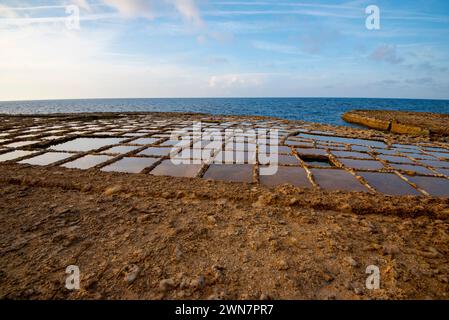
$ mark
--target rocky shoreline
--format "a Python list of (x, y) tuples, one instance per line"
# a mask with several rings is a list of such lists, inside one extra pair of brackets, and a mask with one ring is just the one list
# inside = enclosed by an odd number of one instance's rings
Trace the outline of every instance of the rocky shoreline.
[(356, 110), (347, 112), (341, 117), (347, 122), (364, 126), (373, 129), (390, 132), (396, 134), (403, 134), (415, 136), (431, 136), (435, 139), (441, 138), (440, 139), (447, 142), (447, 138), (449, 135), (449, 115), (445, 114), (441, 114), (421, 112), (413, 112), (381, 110)]

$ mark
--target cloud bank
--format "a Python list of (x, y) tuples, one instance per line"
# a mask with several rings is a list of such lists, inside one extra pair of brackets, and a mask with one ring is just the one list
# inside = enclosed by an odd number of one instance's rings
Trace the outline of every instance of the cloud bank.
[[(122, 15), (127, 18), (140, 17), (151, 19), (155, 17), (160, 9), (164, 7), (164, 5), (172, 7), (187, 21), (196, 25), (202, 25), (203, 23), (197, 4), (195, 0), (103, 0), (104, 4), (114, 8)], [(85, 2), (87, 0), (80, 0)]]

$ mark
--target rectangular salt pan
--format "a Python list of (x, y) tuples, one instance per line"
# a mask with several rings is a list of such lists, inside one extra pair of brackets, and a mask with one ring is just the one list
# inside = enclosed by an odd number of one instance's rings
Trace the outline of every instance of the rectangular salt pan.
[(31, 158), (24, 160), (23, 160), (19, 162), (23, 164), (38, 165), (43, 166), (52, 164), (70, 157), (74, 155), (70, 153), (48, 152), (47, 153)]
[(334, 142), (348, 144), (362, 145), (367, 146), (383, 148), (387, 148), (386, 144), (380, 141), (372, 140), (361, 139), (351, 138), (342, 137), (328, 136), (316, 135), (304, 134), (300, 134), (297, 136), (304, 138), (323, 141)]
[(390, 195), (422, 195), (418, 191), (396, 175), (391, 173), (364, 172), (358, 172), (357, 174), (364, 178), (369, 184), (379, 192)]
[(52, 145), (49, 149), (60, 151), (64, 151), (85, 152), (90, 151), (98, 149), (105, 147), (109, 145), (115, 145), (126, 139), (122, 138), (78, 138), (76, 139), (53, 146)]
[(113, 158), (108, 156), (90, 155), (88, 155), (83, 157), (67, 163), (66, 163), (61, 166), (68, 168), (84, 169), (88, 169), (96, 166)]
[(28, 151), (17, 150), (15, 151), (14, 151), (6, 153), (0, 155), (0, 162), (8, 161), (13, 160), (27, 156), (32, 154), (36, 152)]
[(134, 173), (138, 173), (142, 172), (145, 168), (150, 167), (160, 159), (156, 158), (136, 158), (126, 157), (122, 159), (102, 168), (101, 171), (110, 172), (117, 172)]

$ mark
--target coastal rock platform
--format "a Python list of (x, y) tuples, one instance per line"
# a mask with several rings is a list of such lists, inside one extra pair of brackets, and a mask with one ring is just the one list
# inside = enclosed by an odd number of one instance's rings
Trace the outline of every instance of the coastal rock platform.
[(424, 112), (395, 111), (385, 110), (355, 110), (353, 111), (347, 112), (341, 117), (347, 122), (356, 124), (379, 130), (388, 131), (392, 133), (413, 135), (438, 136), (449, 137), (449, 115)]
[[(268, 118), (156, 113), (0, 116), (0, 298), (100, 299), (105, 298), (128, 299), (361, 299), (448, 298), (449, 256), (449, 147), (447, 143), (424, 137), (397, 136), (387, 132)], [(70, 265), (79, 265), (82, 280), (80, 290), (69, 291), (65, 287), (65, 268)], [(381, 288), (373, 291), (365, 287), (366, 267), (377, 265), (381, 273)], [(272, 175), (262, 172), (274, 164), (277, 169)]]

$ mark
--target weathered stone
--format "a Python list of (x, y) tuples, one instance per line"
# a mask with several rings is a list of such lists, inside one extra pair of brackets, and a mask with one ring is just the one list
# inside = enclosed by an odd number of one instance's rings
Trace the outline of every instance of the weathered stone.
[(114, 186), (113, 186), (106, 189), (103, 194), (106, 196), (110, 196), (118, 193), (122, 190), (122, 186), (118, 185)]
[(140, 268), (136, 265), (131, 265), (129, 268), (129, 270), (125, 277), (126, 281), (130, 284), (132, 284), (136, 279), (140, 272)]
[(159, 286), (159, 290), (164, 293), (168, 291), (174, 287), (175, 285), (175, 283), (173, 279), (164, 279), (160, 281)]
[(345, 260), (348, 264), (354, 267), (356, 267), (360, 264), (358, 262), (351, 257), (346, 257)]

